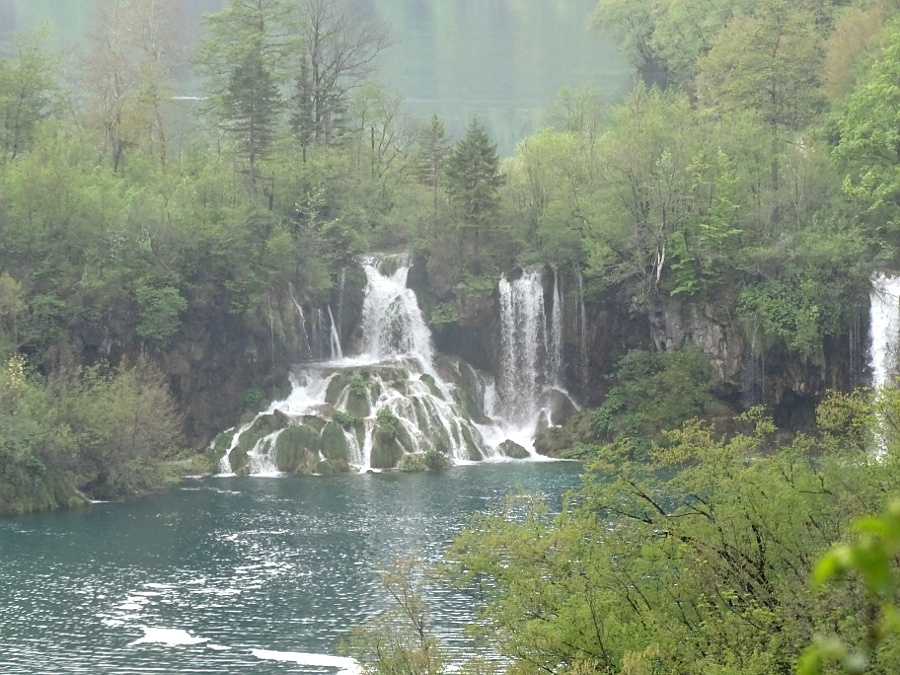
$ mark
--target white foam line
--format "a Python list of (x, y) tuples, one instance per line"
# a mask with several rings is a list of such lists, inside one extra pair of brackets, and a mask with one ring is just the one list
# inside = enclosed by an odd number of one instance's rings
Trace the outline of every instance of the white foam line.
[(199, 638), (191, 635), (186, 631), (179, 629), (174, 629), (156, 628), (141, 626), (144, 631), (144, 636), (130, 643), (129, 646), (148, 643), (163, 644), (172, 646), (197, 644), (207, 642), (207, 638)]
[(362, 672), (358, 664), (351, 658), (328, 655), (297, 652), (286, 652), (258, 649), (253, 649), (250, 654), (262, 660), (270, 660), (296, 663), (302, 665), (341, 668), (340, 675), (358, 675)]

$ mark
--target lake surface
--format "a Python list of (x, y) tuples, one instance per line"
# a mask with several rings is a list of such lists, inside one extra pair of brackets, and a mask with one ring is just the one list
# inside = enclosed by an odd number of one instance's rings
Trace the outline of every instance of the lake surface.
[[(546, 110), (563, 87), (592, 87), (606, 103), (620, 100), (633, 82), (634, 73), (607, 35), (589, 29), (588, 22), (597, 0), (360, 0), (390, 31), (393, 45), (381, 54), (376, 79), (405, 99), (408, 114), (423, 121), (438, 113), (446, 122), (447, 133), (457, 141), (474, 115), (484, 124), (504, 156), (513, 154), (517, 142), (546, 123)], [(52, 29), (52, 45), (66, 51), (76, 48), (91, 25), (97, 0), (0, 0), (0, 36), (15, 31), (32, 31), (45, 24)], [(225, 4), (225, 0), (181, 0), (181, 24), (185, 41), (192, 45), (200, 31), (202, 14), (218, 12)], [(199, 83), (192, 79), (184, 95), (196, 95)]]
[[(436, 560), (473, 511), (489, 509), (518, 486), (543, 493), (556, 508), (564, 491), (578, 485), (581, 464), (562, 462), (515, 462), (456, 467), (435, 474), (373, 474), (330, 477), (210, 478), (191, 480), (161, 496), (123, 504), (98, 504), (86, 509), (0, 519), (0, 673), (65, 673), (350, 673), (352, 663), (336, 657), (336, 643), (353, 627), (389, 606), (376, 571), (397, 556), (418, 550), (427, 560)], [(431, 594), (436, 629), (449, 644), (463, 642), (461, 625), (473, 617), (467, 598), (438, 587)]]

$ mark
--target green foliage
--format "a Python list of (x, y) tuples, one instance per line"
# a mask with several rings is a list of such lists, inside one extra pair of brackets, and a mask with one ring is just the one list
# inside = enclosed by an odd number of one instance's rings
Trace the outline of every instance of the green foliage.
[(180, 324), (179, 314), (187, 308), (187, 302), (177, 289), (170, 286), (156, 287), (143, 286), (136, 289), (135, 294), (140, 310), (141, 318), (135, 329), (137, 334), (142, 338), (163, 341), (172, 336), (177, 330)]
[[(862, 275), (855, 277), (856, 261), (850, 260), (842, 253), (837, 260), (819, 259), (817, 266), (801, 270), (786, 265), (777, 276), (754, 283), (749, 283), (741, 290), (738, 302), (738, 315), (760, 353), (772, 348), (786, 350), (815, 363), (822, 363), (824, 356), (824, 342), (830, 336), (838, 335), (852, 321), (848, 299), (854, 299), (860, 303), (868, 283)], [(820, 239), (827, 238), (827, 231), (822, 231)]]
[(358, 396), (365, 396), (367, 392), (367, 385), (365, 376), (361, 374), (357, 374), (351, 379), (349, 385), (352, 393)]
[[(625, 443), (606, 445), (587, 465), (583, 485), (553, 516), (541, 500), (529, 495), (514, 497), (493, 513), (477, 515), (446, 554), (447, 578), (457, 587), (481, 599), (478, 631), (495, 649), (511, 658), (506, 673), (572, 672), (646, 673), (650, 672), (767, 674), (791, 671), (810, 634), (828, 626), (841, 626), (849, 632), (848, 645), (864, 638), (866, 627), (853, 618), (865, 616), (866, 599), (834, 588), (810, 595), (804, 582), (816, 557), (845, 532), (849, 518), (879, 502), (895, 480), (897, 462), (878, 465), (855, 445), (833, 444), (817, 459), (810, 456), (816, 442), (804, 435), (775, 447), (773, 424), (756, 411), (741, 420), (747, 432), (719, 439), (709, 426), (696, 421), (664, 434), (664, 443), (654, 444), (648, 459), (634, 462)], [(885, 654), (884, 666), (889, 673), (897, 659)], [(628, 367), (643, 369), (637, 360)]]
[(896, 85), (900, 64), (900, 32), (890, 36), (886, 46), (868, 70), (855, 90), (837, 106), (836, 125), (838, 141), (834, 154), (844, 176), (843, 188), (845, 193), (860, 210), (875, 229), (895, 245), (898, 240), (896, 223), (900, 221), (898, 210), (900, 203), (900, 186), (895, 168), (900, 159), (896, 118), (897, 105), (900, 98)]
[(264, 394), (263, 390), (257, 387), (251, 387), (246, 390), (242, 398), (242, 405), (245, 410), (255, 411), (259, 409), (261, 403), (263, 402)]
[(0, 147), (2, 151), (0, 162), (12, 160), (20, 156), (30, 148), (38, 122), (50, 113), (59, 93), (57, 80), (58, 60), (45, 49), (46, 36), (34, 36), (29, 39), (21, 36), (14, 40), (12, 54), (0, 60)]
[(332, 413), (332, 419), (345, 429), (348, 429), (357, 425), (360, 423), (360, 419), (349, 413), (339, 410), (334, 410)]
[(813, 584), (820, 588), (827, 583), (839, 581), (848, 582), (848, 577), (854, 577), (852, 583), (861, 585), (872, 603), (867, 613), (868, 631), (867, 639), (862, 643), (849, 643), (836, 637), (817, 636), (815, 642), (804, 651), (797, 671), (799, 675), (820, 675), (828, 662), (837, 661), (846, 673), (885, 672), (895, 663), (894, 652), (900, 632), (900, 612), (896, 605), (896, 592), (900, 582), (896, 561), (900, 551), (900, 500), (895, 499), (879, 514), (860, 517), (853, 524), (855, 542), (847, 544), (835, 544), (817, 563), (813, 576)]
[(24, 512), (83, 502), (85, 494), (96, 499), (115, 499), (159, 488), (171, 479), (165, 464), (181, 448), (180, 418), (160, 372), (145, 359), (108, 372), (96, 368), (61, 372), (46, 380), (28, 371), (23, 358), (14, 356), (5, 361), (0, 376), (0, 454), (3, 468), (0, 472), (0, 512)]
[(596, 410), (592, 423), (594, 434), (599, 441), (626, 444), (633, 459), (647, 459), (653, 441), (660, 441), (663, 430), (677, 427), (688, 419), (703, 416), (712, 403), (712, 370), (708, 359), (698, 347), (688, 346), (666, 352), (630, 351), (617, 362), (612, 386), (609, 390), (604, 404)]
[(360, 663), (362, 673), (369, 675), (438, 675), (445, 672), (446, 659), (431, 625), (428, 605), (424, 597), (425, 581), (422, 577), (422, 563), (415, 555), (404, 558), (395, 559), (388, 568), (380, 572), (381, 583), (392, 599), (391, 608), (365, 623), (354, 628), (349, 639), (340, 645), (341, 651), (351, 656)]
[(461, 316), (458, 306), (455, 302), (446, 302), (435, 305), (431, 310), (429, 314), (429, 324), (435, 325), (449, 323), (453, 323), (459, 320)]
[(383, 407), (378, 410), (376, 414), (376, 420), (378, 427), (378, 434), (384, 438), (395, 438), (399, 430), (399, 420), (388, 407)]

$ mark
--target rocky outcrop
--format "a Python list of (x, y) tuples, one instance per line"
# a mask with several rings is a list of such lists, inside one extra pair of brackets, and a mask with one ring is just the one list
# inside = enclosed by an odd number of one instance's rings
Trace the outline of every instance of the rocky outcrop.
[[(827, 339), (822, 357), (813, 361), (769, 347), (765, 354), (759, 354), (736, 318), (735, 298), (720, 298), (715, 302), (704, 302), (661, 294), (648, 297), (623, 285), (606, 287), (602, 292), (587, 292), (583, 309), (579, 301), (575, 274), (561, 271), (559, 277), (563, 290), (563, 337), (564, 387), (582, 406), (591, 407), (603, 402), (616, 362), (631, 349), (670, 350), (686, 344), (698, 345), (710, 360), (716, 379), (715, 395), (735, 412), (757, 404), (767, 405), (778, 423), (793, 428), (804, 427), (811, 419), (816, 402), (830, 389), (848, 389), (868, 382), (861, 336), (867, 332), (862, 320), (844, 334)], [(499, 309), (499, 299), (496, 292), (476, 306), (456, 299), (460, 321), (443, 325), (434, 333), (438, 350), (460, 356), (484, 370), (497, 373), (501, 367)], [(552, 290), (545, 287), (545, 303), (552, 303)]]

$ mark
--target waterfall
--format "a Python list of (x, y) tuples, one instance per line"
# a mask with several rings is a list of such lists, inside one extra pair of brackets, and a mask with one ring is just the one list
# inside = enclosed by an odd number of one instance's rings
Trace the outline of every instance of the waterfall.
[(539, 367), (542, 357), (541, 351), (546, 343), (546, 323), (541, 270), (537, 269), (525, 270), (519, 279), (509, 282), (505, 277), (501, 279), (498, 286), (500, 299), (502, 353), (501, 394), (504, 416), (516, 423), (524, 423), (536, 417), (538, 400), (543, 380)]
[(563, 368), (562, 357), (562, 320), (563, 305), (558, 273), (554, 272), (548, 319), (545, 300), (542, 268), (526, 268), (518, 279), (511, 281), (503, 277), (498, 284), (501, 318), (502, 369), (496, 407), (493, 413), (518, 430), (516, 440), (527, 447), (536, 430), (551, 423), (560, 406), (574, 407), (571, 399), (561, 386)]
[(562, 319), (564, 307), (558, 269), (554, 265), (553, 270), (553, 303), (551, 313), (551, 324), (546, 349), (549, 361), (549, 383), (555, 386), (561, 385), (563, 360)]
[(900, 338), (900, 276), (889, 276), (879, 272), (873, 275), (870, 297), (871, 345), (869, 362), (872, 373), (872, 387), (877, 390), (889, 384), (896, 373), (898, 342)]
[(431, 372), (434, 356), (431, 335), (420, 309), (414, 292), (406, 286), (410, 262), (402, 261), (390, 275), (382, 274), (380, 260), (370, 259), (363, 262), (367, 280), (367, 286), (362, 312), (363, 353), (370, 359), (391, 361), (409, 358), (416, 360), (423, 371)]
[(341, 345), (339, 331), (330, 307), (329, 305), (328, 310), (328, 314), (330, 326), (330, 354), (332, 359), (339, 359), (343, 358), (343, 353)]
[[(413, 291), (405, 286), (411, 262), (405, 257), (371, 258), (361, 262), (367, 280), (360, 327), (361, 347), (359, 354), (343, 357), (338, 330), (331, 309), (317, 311), (312, 322), (302, 321), (301, 329), (312, 354), (314, 348), (329, 346), (330, 360), (302, 363), (291, 375), (292, 390), (286, 399), (274, 402), (248, 423), (219, 435), (212, 447), (224, 452), (219, 471), (227, 475), (233, 472), (269, 475), (281, 472), (328, 473), (354, 468), (359, 471), (407, 466), (422, 467), (426, 462), (461, 463), (500, 457), (501, 434), (481, 411), (473, 410), (474, 401), (486, 399), (484, 391), (467, 391), (465, 383), (482, 382), (470, 372), (456, 366), (457, 383), (439, 376), (430, 332)], [(305, 316), (290, 289), (300, 317)], [(455, 370), (444, 366), (443, 373)]]
[(302, 358), (311, 360), (334, 359), (343, 357), (338, 324), (337, 326), (330, 305), (324, 310), (318, 307), (313, 311), (311, 320), (307, 319), (302, 306), (297, 298), (293, 284), (289, 282), (288, 287), (291, 300), (297, 311), (302, 346), (301, 351)]
[(587, 338), (587, 327), (586, 308), (584, 300), (584, 290), (582, 273), (581, 275), (580, 269), (577, 273), (579, 308), (578, 320), (579, 322), (579, 344), (580, 380), (582, 392), (586, 392), (588, 383), (588, 361)]

